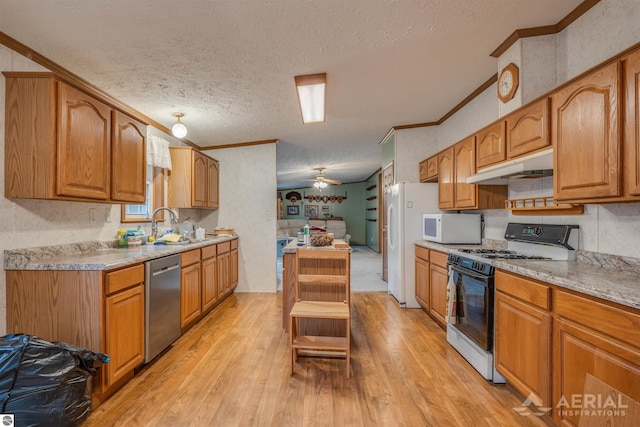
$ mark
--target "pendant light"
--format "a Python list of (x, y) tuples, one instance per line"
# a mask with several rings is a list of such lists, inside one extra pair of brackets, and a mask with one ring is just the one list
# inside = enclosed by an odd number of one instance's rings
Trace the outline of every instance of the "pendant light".
[(177, 122), (172, 126), (172, 133), (175, 137), (180, 138), (184, 138), (187, 134), (187, 130), (186, 126), (182, 123), (180, 119), (185, 116), (183, 115), (185, 114), (178, 112), (172, 114), (173, 116), (177, 118)]

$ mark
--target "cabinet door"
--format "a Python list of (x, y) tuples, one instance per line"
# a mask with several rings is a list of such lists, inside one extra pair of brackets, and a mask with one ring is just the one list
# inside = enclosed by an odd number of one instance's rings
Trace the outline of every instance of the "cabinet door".
[(63, 83), (58, 83), (57, 171), (56, 190), (58, 195), (103, 200), (109, 198), (110, 157), (111, 135), (111, 108), (91, 97)]
[(234, 248), (230, 253), (229, 276), (230, 274), (230, 292), (237, 286), (238, 282), (238, 265), (239, 259), (238, 250)]
[(219, 299), (225, 296), (230, 288), (229, 281), (229, 263), (230, 253), (226, 252), (218, 255), (217, 260), (218, 258), (218, 283), (217, 281), (218, 289), (218, 297)]
[(420, 305), (427, 310), (429, 310), (429, 262), (417, 257), (415, 259), (415, 296)]
[(419, 182), (427, 182), (428, 180), (428, 171), (427, 158), (419, 163)]
[(194, 321), (201, 315), (200, 262), (181, 268), (181, 327), (184, 328)]
[(506, 121), (500, 121), (484, 129), (477, 134), (476, 139), (476, 164), (477, 168), (481, 168), (506, 160), (505, 122)]
[(624, 143), (625, 155), (626, 184), (630, 195), (640, 196), (640, 105), (637, 104), (640, 102), (640, 52), (635, 52), (624, 60), (625, 80), (626, 100), (625, 139)]
[(219, 165), (217, 161), (213, 159), (207, 158), (207, 174), (208, 178), (207, 197), (207, 207), (215, 209), (219, 208)]
[(454, 147), (451, 147), (438, 154), (437, 160), (438, 178), (438, 187), (439, 209), (453, 209), (455, 206), (455, 198), (454, 194), (455, 190), (454, 175)]
[(206, 156), (194, 150), (192, 151), (193, 161), (191, 182), (192, 190), (192, 198), (191, 202), (193, 207), (207, 207), (208, 179), (207, 156)]
[(476, 170), (475, 161), (475, 141), (474, 137), (470, 137), (454, 146), (455, 194), (455, 208), (473, 208), (477, 207), (477, 184), (466, 184), (466, 178), (474, 174)]
[[(588, 394), (605, 394), (601, 397), (603, 406), (610, 393), (585, 389), (588, 374), (600, 380), (610, 387), (638, 402), (640, 401), (640, 354), (637, 347), (628, 346), (618, 341), (590, 330), (562, 320), (556, 320), (554, 330), (554, 394), (553, 401), (557, 404), (563, 396), (568, 405), (561, 407), (562, 411), (555, 409), (554, 418), (557, 424), (565, 426), (579, 426), (580, 407), (575, 408), (570, 407), (573, 397), (581, 399)], [(606, 407), (600, 406), (593, 409), (621, 410), (612, 406)], [(619, 399), (614, 399), (615, 407)]]
[(110, 362), (105, 365), (104, 386), (107, 388), (129, 373), (144, 361), (144, 318), (145, 314), (144, 285), (140, 285), (112, 295), (105, 299), (105, 353), (110, 356)]
[(497, 292), (495, 306), (495, 351), (496, 369), (506, 377), (508, 382), (525, 396), (534, 395), (540, 402), (540, 407), (552, 407), (551, 394), (551, 314), (536, 307), (513, 298), (502, 292)]
[(577, 200), (617, 196), (621, 194), (620, 116), (620, 64), (615, 62), (594, 72), (559, 91), (551, 96), (552, 122), (552, 139), (554, 147), (555, 164), (554, 183), (554, 198), (560, 200)]
[(136, 203), (144, 203), (146, 199), (146, 126), (119, 111), (114, 110), (112, 119), (113, 123), (112, 139), (111, 196), (113, 200)]
[(429, 299), (430, 305), (430, 314), (442, 327), (446, 327), (446, 321), (445, 319), (447, 307), (446, 302), (447, 274), (446, 268), (431, 262), (429, 271), (430, 293)]
[(509, 115), (506, 119), (506, 134), (507, 158), (511, 159), (550, 146), (551, 142), (549, 135), (550, 122), (549, 119), (549, 98), (544, 98), (539, 101)]
[(217, 268), (217, 257), (213, 257), (206, 260), (202, 261), (202, 312), (204, 312), (213, 306), (216, 302), (218, 297), (217, 284), (218, 275)]

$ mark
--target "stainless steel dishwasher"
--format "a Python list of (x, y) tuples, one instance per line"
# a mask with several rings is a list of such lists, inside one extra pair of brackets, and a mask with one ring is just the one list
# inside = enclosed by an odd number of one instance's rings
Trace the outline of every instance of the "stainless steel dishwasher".
[(180, 255), (176, 254), (152, 260), (145, 262), (145, 363), (152, 360), (180, 336), (180, 267), (181, 259)]

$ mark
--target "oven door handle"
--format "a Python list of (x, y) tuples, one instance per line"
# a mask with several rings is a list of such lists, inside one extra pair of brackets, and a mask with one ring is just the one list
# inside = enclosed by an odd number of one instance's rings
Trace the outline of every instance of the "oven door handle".
[(451, 264), (450, 264), (453, 271), (456, 271), (467, 276), (469, 276), (480, 281), (484, 283), (485, 286), (487, 286), (489, 277), (488, 276), (480, 275), (464, 267), (459, 266)]

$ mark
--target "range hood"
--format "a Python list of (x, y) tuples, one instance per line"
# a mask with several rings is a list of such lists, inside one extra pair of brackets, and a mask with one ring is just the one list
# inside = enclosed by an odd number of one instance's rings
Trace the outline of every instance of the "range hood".
[(466, 182), (470, 184), (482, 183), (483, 184), (507, 184), (510, 179), (540, 178), (553, 175), (553, 149), (551, 148), (546, 150), (534, 153), (530, 155), (500, 163), (496, 165), (481, 169), (478, 173), (467, 178)]

